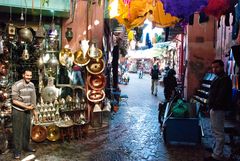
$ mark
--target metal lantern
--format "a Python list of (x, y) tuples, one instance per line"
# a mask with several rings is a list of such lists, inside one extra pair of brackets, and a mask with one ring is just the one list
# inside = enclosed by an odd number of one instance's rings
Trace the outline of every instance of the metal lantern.
[(51, 53), (50, 55), (50, 59), (48, 60), (46, 64), (46, 68), (48, 76), (51, 76), (49, 77), (54, 76), (55, 76), (57, 72), (57, 68), (59, 64), (59, 63), (54, 53)]
[(85, 110), (86, 108), (86, 102), (84, 98), (82, 98), (80, 102), (80, 108), (81, 110)]
[(73, 37), (73, 35), (72, 28), (67, 28), (67, 31), (65, 32), (65, 36), (67, 40), (67, 41), (71, 41)]

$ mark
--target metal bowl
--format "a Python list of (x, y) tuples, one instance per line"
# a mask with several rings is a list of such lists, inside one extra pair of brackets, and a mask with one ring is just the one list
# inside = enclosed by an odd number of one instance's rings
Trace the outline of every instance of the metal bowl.
[(46, 140), (47, 136), (47, 128), (45, 126), (35, 125), (34, 127), (33, 125), (31, 136), (32, 140), (36, 142), (44, 142), (42, 141)]
[(105, 67), (105, 64), (103, 59), (101, 59), (98, 61), (94, 59), (92, 59), (88, 64), (86, 68), (88, 72), (95, 75), (98, 74), (102, 73)]
[(59, 61), (61, 65), (66, 66), (69, 62), (73, 62), (74, 60), (74, 55), (69, 48), (65, 48), (61, 50), (59, 54)]
[(92, 102), (98, 102), (102, 101), (105, 97), (105, 92), (102, 90), (89, 90), (87, 93), (87, 99)]
[(56, 141), (60, 139), (60, 131), (59, 127), (58, 127), (55, 125), (51, 125), (47, 127), (47, 139), (50, 141)]
[(90, 58), (88, 54), (87, 53), (84, 57), (83, 51), (81, 49), (79, 50), (78, 51), (74, 53), (74, 63), (80, 66), (84, 66), (88, 64), (90, 62)]
[(101, 90), (105, 87), (106, 81), (106, 79), (104, 75), (103, 74), (93, 75), (90, 74), (87, 79), (88, 85), (89, 85), (91, 89), (97, 90)]

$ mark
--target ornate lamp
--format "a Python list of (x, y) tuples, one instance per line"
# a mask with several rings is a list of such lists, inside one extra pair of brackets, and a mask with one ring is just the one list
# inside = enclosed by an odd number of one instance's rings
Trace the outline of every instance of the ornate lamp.
[(65, 31), (65, 36), (68, 42), (72, 40), (73, 36), (72, 28), (69, 28), (68, 26), (66, 33)]

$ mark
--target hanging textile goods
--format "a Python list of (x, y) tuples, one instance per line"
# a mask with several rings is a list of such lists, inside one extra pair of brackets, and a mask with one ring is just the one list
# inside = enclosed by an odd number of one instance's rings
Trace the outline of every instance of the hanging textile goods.
[[(143, 0), (137, 0), (131, 1), (131, 5), (127, 5), (121, 0), (119, 0), (118, 3), (118, 12), (117, 16), (114, 17), (112, 17), (117, 19), (119, 23), (124, 25), (127, 29), (131, 29), (138, 26), (142, 25), (144, 22), (149, 13), (152, 9), (152, 5), (151, 1)], [(111, 7), (110, 10), (111, 12)]]
[(230, 7), (230, 0), (209, 0), (208, 5), (202, 10), (208, 15), (212, 15), (216, 17), (216, 18), (220, 18), (221, 15), (225, 14)]
[(148, 19), (153, 22), (156, 26), (161, 27), (167, 27), (174, 26), (177, 22), (178, 24), (179, 20), (177, 17), (173, 16), (170, 14), (166, 14), (165, 10), (164, 10), (162, 2), (158, 1), (150, 0), (151, 1), (145, 0), (132, 0), (129, 5), (127, 5), (122, 1), (118, 1), (118, 15), (113, 18), (117, 19), (119, 23), (124, 25), (128, 30), (138, 26), (142, 25), (146, 19)]
[(189, 20), (190, 15), (191, 15), (197, 11), (199, 11), (203, 9), (208, 4), (208, 0), (174, 0), (161, 0), (162, 4), (163, 2), (163, 7), (166, 12), (166, 13), (170, 13), (172, 16), (176, 16), (176, 17), (184, 19), (185, 22), (188, 22)]
[(166, 13), (165, 12), (164, 8), (163, 10), (163, 5), (159, 0), (153, 8), (153, 11), (152, 16), (153, 14), (153, 19), (151, 20), (154, 24), (155, 26), (162, 27), (168, 27), (173, 26), (180, 21), (179, 20), (177, 17), (170, 15), (172, 14)]

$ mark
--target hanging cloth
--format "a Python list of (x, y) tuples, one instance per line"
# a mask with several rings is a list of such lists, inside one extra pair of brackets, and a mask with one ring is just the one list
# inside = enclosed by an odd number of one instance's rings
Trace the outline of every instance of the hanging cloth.
[(189, 17), (194, 13), (197, 11), (201, 11), (206, 5), (207, 7), (208, 1), (209, 0), (161, 0), (161, 1), (163, 4), (164, 10), (168, 13), (169, 13), (173, 16), (175, 16), (179, 18), (184, 19), (185, 22), (189, 22)]
[(127, 30), (133, 29), (135, 27), (142, 25), (151, 11), (153, 10), (151, 1), (145, 0), (133, 0), (127, 5), (121, 0), (119, 0), (118, 3), (118, 15), (113, 18), (115, 18), (117, 19), (119, 23), (124, 25), (125, 26)]
[(157, 2), (155, 6), (153, 6), (153, 8), (152, 19), (149, 20), (153, 22), (154, 26), (161, 27), (163, 28), (173, 26), (180, 21), (179, 20), (177, 17), (170, 15), (172, 14), (166, 13), (165, 14), (165, 10), (164, 10), (162, 2), (158, 1)]
[(208, 5), (202, 10), (208, 15), (212, 15), (218, 19), (219, 19), (221, 15), (225, 14), (230, 7), (230, 0), (209, 0)]

